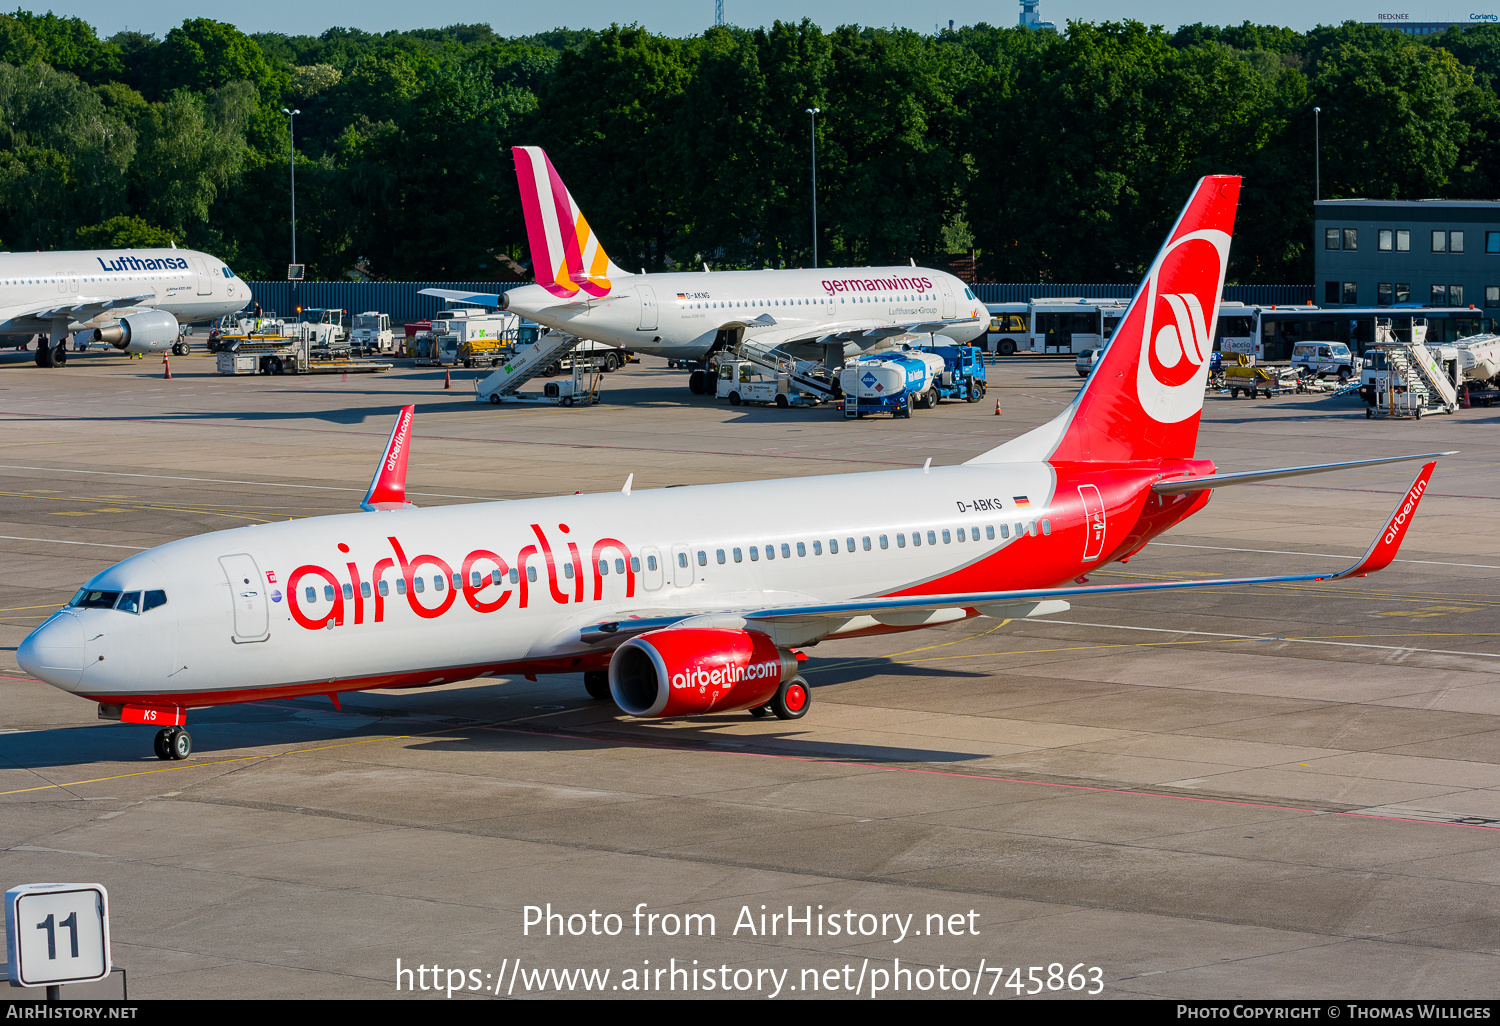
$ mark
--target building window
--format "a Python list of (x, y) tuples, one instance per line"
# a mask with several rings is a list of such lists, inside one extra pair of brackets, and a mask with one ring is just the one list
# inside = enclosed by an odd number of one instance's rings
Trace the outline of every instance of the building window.
[(1448, 291), (1448, 301), (1450, 306), (1460, 307), (1465, 305), (1464, 292), (1464, 287), (1461, 285), (1450, 285)]
[(1465, 249), (1464, 231), (1453, 231), (1449, 233), (1449, 252), (1456, 253), (1463, 253)]
[(1384, 252), (1390, 252), (1393, 247), (1393, 230), (1387, 229), (1380, 229), (1378, 233), (1377, 246), (1379, 251)]
[(1340, 296), (1340, 283), (1336, 281), (1325, 281), (1325, 302), (1329, 304), (1338, 304)]
[(1392, 283), (1377, 283), (1377, 305), (1382, 306), (1390, 306), (1393, 300)]
[(1434, 306), (1442, 306), (1447, 304), (1447, 286), (1435, 284), (1430, 287), (1430, 292), (1429, 305)]
[(1500, 307), (1500, 286), (1485, 286), (1485, 294), (1484, 303), (1486, 307)]
[(1358, 249), (1358, 230), (1345, 228), (1343, 231), (1343, 249), (1353, 251)]
[(1446, 231), (1436, 230), (1431, 232), (1431, 251), (1435, 253), (1447, 252), (1447, 235)]
[(1406, 252), (1410, 251), (1410, 230), (1396, 230), (1396, 252)]
[(1325, 231), (1325, 249), (1330, 250), (1339, 250), (1340, 231), (1336, 228), (1327, 228)]
[(1395, 283), (1395, 302), (1399, 304), (1411, 303), (1411, 291), (1409, 283)]
[(1342, 282), (1342, 303), (1346, 305), (1358, 305), (1358, 290), (1356, 282)]
[(1486, 232), (1485, 237), (1485, 253), (1500, 254), (1500, 232)]

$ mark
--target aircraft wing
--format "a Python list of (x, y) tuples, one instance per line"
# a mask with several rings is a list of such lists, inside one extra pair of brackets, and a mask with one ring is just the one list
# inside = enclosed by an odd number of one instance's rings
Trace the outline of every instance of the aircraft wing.
[[(866, 615), (888, 624), (916, 626), (925, 622), (926, 615), (942, 610), (973, 610), (984, 615), (1004, 617), (1043, 615), (1069, 608), (1062, 600), (1088, 596), (1286, 583), (1335, 581), (1376, 572), (1388, 566), (1396, 557), (1436, 464), (1426, 463), (1364, 555), (1342, 571), (1329, 573), (1189, 580), (1112, 585), (1093, 585), (932, 595), (878, 597), (829, 603), (785, 604), (772, 606), (634, 617), (587, 626), (580, 631), (579, 640), (589, 644), (616, 643), (634, 635), (672, 626), (744, 627), (767, 630), (782, 624), (820, 620), (847, 621)], [(825, 636), (832, 630), (819, 631), (808, 630), (809, 637)]]
[(833, 344), (843, 345), (846, 353), (858, 353), (931, 334), (954, 323), (965, 323), (967, 319), (895, 322), (872, 319), (850, 320), (822, 324), (815, 328), (779, 326), (768, 314), (752, 320), (727, 322), (723, 327), (745, 327), (744, 342), (767, 349), (779, 348), (793, 352), (800, 347), (808, 348), (803, 358), (822, 358), (821, 346)]
[(123, 311), (137, 306), (146, 301), (153, 301), (157, 298), (154, 292), (133, 296), (112, 298), (96, 297), (71, 297), (61, 302), (36, 304), (0, 309), (0, 324), (23, 325), (28, 321), (37, 324), (34, 330), (45, 331), (53, 318), (67, 317), (70, 323), (85, 323), (107, 311)]
[[(491, 293), (477, 293), (469, 291), (432, 288), (419, 290), (419, 294), (460, 302), (496, 307), (501, 306), (501, 294)], [(581, 291), (568, 305), (576, 304), (582, 305), (603, 303), (625, 298), (628, 293), (617, 293), (602, 297), (596, 297)]]

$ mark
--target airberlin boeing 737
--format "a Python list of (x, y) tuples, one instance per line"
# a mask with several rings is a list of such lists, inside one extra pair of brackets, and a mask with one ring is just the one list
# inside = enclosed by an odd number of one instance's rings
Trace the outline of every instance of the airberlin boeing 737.
[(413, 408), (402, 410), (360, 512), (251, 526), (180, 540), (131, 557), (101, 573), (21, 643), (17, 658), (28, 673), (100, 705), (100, 716), (158, 725), (157, 755), (186, 758), (192, 743), (183, 726), (189, 708), (364, 689), (420, 687), (495, 675), (582, 672), (589, 692), (640, 718), (741, 710), (793, 719), (806, 713), (811, 695), (798, 670), (802, 647), (840, 638), (907, 630), (978, 616), (1022, 617), (1062, 611), (1071, 599), (1102, 594), (1348, 578), (1380, 570), (1394, 558), (1436, 464), (1428, 461), (1364, 556), (1340, 573), (1092, 586), (1074, 584), (1091, 570), (1126, 559), (1204, 505), (1214, 487), (1413, 457), (1225, 474), (1194, 454), (1209, 354), (1239, 190), (1235, 176), (1201, 179), (1095, 370), (1072, 403), (1055, 420), (958, 466), (641, 491), (571, 496), (416, 509), (404, 497)]
[(970, 289), (950, 273), (914, 266), (630, 274), (612, 263), (545, 153), (538, 147), (515, 147), (513, 151), (536, 283), (496, 295), (428, 288), (423, 293), (452, 300), (497, 306), (569, 334), (648, 354), (684, 360), (699, 360), (712, 351), (742, 342), (763, 350), (779, 348), (799, 358), (824, 360), (836, 368), (846, 356), (899, 339), (937, 333), (960, 343), (979, 337), (988, 328), (989, 314)]

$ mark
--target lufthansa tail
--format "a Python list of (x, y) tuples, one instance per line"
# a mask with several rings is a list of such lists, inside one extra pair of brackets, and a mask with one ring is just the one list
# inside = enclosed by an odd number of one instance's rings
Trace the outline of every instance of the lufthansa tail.
[(1053, 421), (970, 461), (976, 464), (1040, 459), (1053, 463), (1122, 463), (1191, 458), (1194, 453), (1222, 287), (1224, 282), (1241, 181), (1239, 176), (1209, 176), (1200, 180), (1083, 389), (1065, 411)]
[(610, 292), (613, 279), (627, 274), (611, 262), (543, 150), (538, 147), (514, 147), (513, 152), (522, 205), (526, 221), (536, 283), (555, 296), (569, 299), (582, 292), (591, 297), (602, 297)]

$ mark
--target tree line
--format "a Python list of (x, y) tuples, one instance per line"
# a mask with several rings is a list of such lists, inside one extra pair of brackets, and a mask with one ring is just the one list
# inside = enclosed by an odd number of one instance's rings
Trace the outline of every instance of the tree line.
[(289, 158), (296, 161), (299, 258), (313, 278), (398, 280), (506, 280), (529, 275), (529, 250), (508, 147), (543, 145), (613, 259), (626, 268), (807, 266), (812, 260), (811, 144), (816, 131), (818, 256), (824, 265), (935, 263), (972, 252), (980, 281), (1137, 281), (1197, 176), (1213, 172), (1245, 175), (1230, 281), (1310, 282), (1315, 108), (1320, 108), (1323, 198), (1500, 197), (1500, 25), (1479, 25), (1421, 38), (1351, 22), (1301, 33), (1271, 26), (1185, 26), (1174, 32), (1134, 22), (1071, 23), (1060, 33), (978, 25), (936, 33), (778, 22), (764, 29), (716, 28), (682, 39), (626, 27), (503, 38), (485, 24), (377, 34), (335, 27), (316, 37), (244, 33), (224, 22), (192, 18), (162, 37), (126, 31), (104, 40), (83, 20), (18, 11), (0, 17), (0, 246), (12, 250), (161, 245), (172, 242), (216, 253), (245, 278), (281, 278), (289, 258)]

